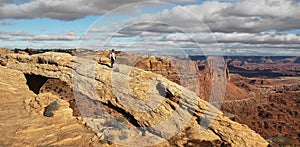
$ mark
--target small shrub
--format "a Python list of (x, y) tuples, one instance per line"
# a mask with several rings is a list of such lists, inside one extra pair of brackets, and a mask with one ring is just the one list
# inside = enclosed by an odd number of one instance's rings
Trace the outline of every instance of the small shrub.
[(52, 102), (46, 107), (44, 112), (44, 116), (51, 117), (53, 117), (54, 116), (53, 111), (58, 110), (60, 106), (57, 102), (58, 101), (54, 101)]

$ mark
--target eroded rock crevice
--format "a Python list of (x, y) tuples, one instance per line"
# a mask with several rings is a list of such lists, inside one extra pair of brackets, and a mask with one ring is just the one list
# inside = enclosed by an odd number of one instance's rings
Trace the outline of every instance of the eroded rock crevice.
[(113, 104), (109, 102), (108, 104), (103, 104), (108, 107), (109, 107), (109, 108), (114, 110), (118, 112), (124, 116), (130, 123), (136, 127), (140, 128), (141, 127), (138, 122), (134, 117), (134, 116), (122, 109), (113, 105)]
[(224, 139), (223, 139), (222, 135), (217, 132), (216, 131), (216, 130), (209, 128), (208, 127), (209, 130), (213, 132), (213, 133), (219, 137), (222, 142), (221, 145), (221, 147), (230, 147), (231, 145)]
[[(70, 106), (69, 106), (73, 111), (73, 116), (80, 116), (80, 113), (75, 101), (73, 92), (71, 88), (67, 83), (55, 78), (48, 78), (40, 75), (28, 74), (24, 74), (25, 77), (27, 81), (26, 82), (26, 83), (30, 90), (36, 94), (37, 95), (43, 93), (50, 93), (57, 96), (61, 99), (64, 100), (70, 104)], [(44, 116), (48, 116), (48, 114)]]
[(44, 93), (49, 92), (59, 97), (63, 100), (67, 101), (70, 105), (70, 107), (73, 111), (73, 116), (80, 116), (80, 113), (76, 103), (76, 101), (74, 98), (74, 94), (72, 89), (69, 84), (59, 79), (53, 78), (49, 78), (40, 89), (40, 93)]
[(34, 92), (35, 94), (39, 94), (40, 92), (41, 87), (44, 85), (49, 78), (37, 75), (29, 74), (24, 74), (27, 81), (26, 83), (30, 90)]

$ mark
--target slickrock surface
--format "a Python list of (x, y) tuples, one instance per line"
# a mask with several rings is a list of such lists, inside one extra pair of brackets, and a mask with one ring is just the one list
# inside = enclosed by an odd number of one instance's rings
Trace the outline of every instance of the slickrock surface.
[[(213, 61), (209, 64), (206, 64), (202, 72), (199, 70), (197, 61), (185, 60), (176, 60), (171, 57), (162, 57), (148, 56), (137, 54), (127, 54), (122, 52), (117, 55), (117, 63), (124, 64), (140, 68), (141, 69), (162, 75), (168, 79), (189, 89), (196, 93), (199, 97), (207, 101), (211, 100), (211, 95), (212, 83), (213, 77), (221, 77), (225, 78), (227, 82), (224, 82), (225, 85), (221, 85), (227, 88), (226, 89), (224, 99), (225, 100), (238, 100), (247, 98), (249, 96), (246, 91), (236, 86), (230, 81), (229, 70), (225, 64), (219, 64), (225, 68), (218, 71), (211, 71), (217, 68), (213, 67), (216, 63), (212, 63), (216, 60), (209, 56), (207, 60)], [(110, 62), (108, 58), (110, 52), (106, 51), (99, 52), (99, 62), (107, 64)]]
[[(1, 133), (0, 142), (0, 146), (73, 146), (78, 146), (93, 145), (94, 140), (97, 138), (93, 132), (85, 127), (77, 120), (72, 115), (72, 109), (69, 108), (69, 104), (51, 93), (47, 93), (36, 95), (30, 90), (26, 84), (26, 80), (22, 72), (16, 70), (8, 69), (5, 67), (0, 66), (0, 99), (1, 97), (0, 106), (0, 127)], [(54, 111), (54, 117), (46, 117), (43, 115), (45, 107), (51, 102), (56, 100), (60, 106), (59, 110)]]
[[(73, 88), (77, 104), (86, 125), (96, 131), (98, 136), (111, 135), (105, 139), (124, 145), (144, 145), (167, 146), (173, 145), (202, 146), (265, 146), (269, 145), (263, 138), (248, 127), (232, 121), (226, 117), (217, 109), (198, 97), (195, 93), (157, 74), (140, 69), (119, 64), (113, 69), (86, 58), (77, 58), (68, 54), (49, 52), (35, 55), (17, 54), (11, 54), (1, 55), (1, 64), (7, 67), (1, 67), (1, 96), (2, 100), (0, 104), (1, 112), (0, 127), (4, 135), (1, 139), (1, 143), (5, 145), (73, 145), (80, 146), (97, 145), (97, 137), (74, 117), (68, 103), (61, 99), (62, 95), (56, 96), (49, 92), (40, 93), (36, 95), (26, 87), (26, 80), (22, 73), (28, 76), (41, 76), (46, 78), (59, 80)], [(53, 111), (55, 117), (47, 117), (43, 115), (43, 111), (47, 105), (56, 100), (60, 106), (58, 110)], [(120, 117), (121, 115), (126, 119), (116, 125), (112, 122), (107, 121), (109, 117)], [(222, 78), (218, 80), (226, 80)]]

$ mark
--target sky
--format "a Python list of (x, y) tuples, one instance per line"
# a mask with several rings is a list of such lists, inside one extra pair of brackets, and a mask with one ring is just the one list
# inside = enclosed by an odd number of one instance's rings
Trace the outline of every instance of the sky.
[(81, 48), (85, 48), (97, 50), (114, 48), (118, 50), (137, 52), (158, 53), (172, 53), (205, 54), (256, 55), (300, 55), (300, 0), (237, 0), (159, 0), (154, 1), (144, 0), (71, 0), (0, 0), (0, 46), (12, 49), (17, 48), (31, 48), (38, 49), (59, 48), (64, 49)]

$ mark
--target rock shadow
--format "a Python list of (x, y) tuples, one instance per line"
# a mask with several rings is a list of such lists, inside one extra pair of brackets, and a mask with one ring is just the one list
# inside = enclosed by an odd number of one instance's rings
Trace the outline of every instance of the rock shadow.
[(108, 64), (106, 63), (100, 63), (98, 64), (106, 66), (110, 68), (112, 67)]
[(43, 77), (44, 76), (34, 75), (28, 74), (24, 74), (27, 81), (26, 83), (31, 91), (32, 91), (36, 94), (39, 94), (40, 92), (41, 87), (44, 85), (49, 78)]

